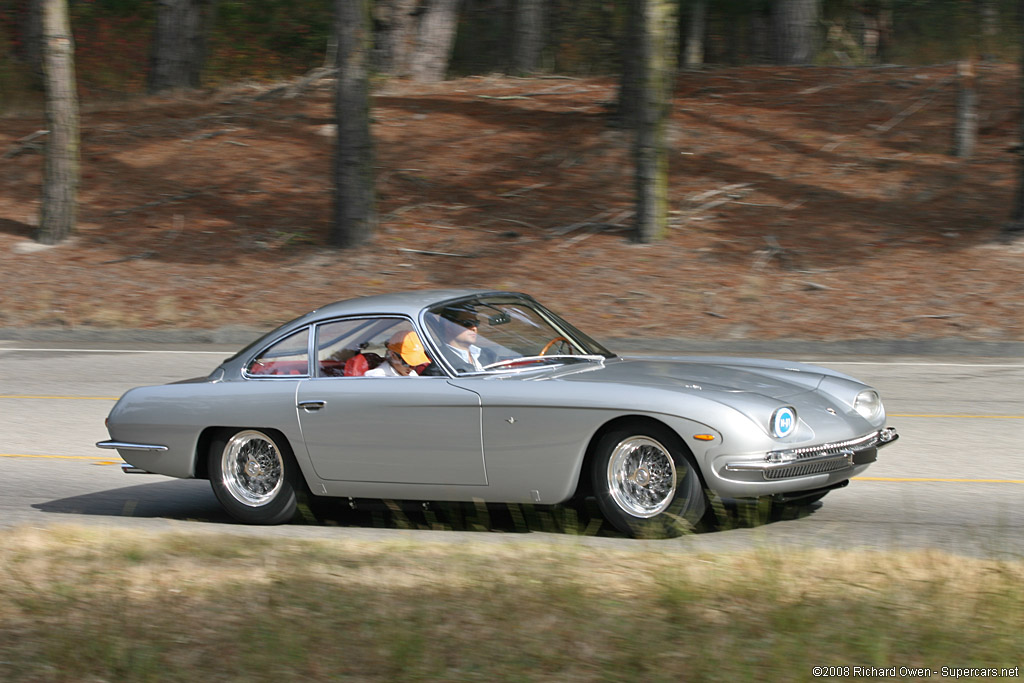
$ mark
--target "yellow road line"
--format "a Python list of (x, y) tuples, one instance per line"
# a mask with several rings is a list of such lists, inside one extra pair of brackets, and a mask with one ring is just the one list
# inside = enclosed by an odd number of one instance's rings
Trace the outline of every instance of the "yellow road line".
[(0, 395), (0, 399), (35, 399), (58, 400), (100, 400), (117, 401), (117, 397), (76, 396), (59, 396), (37, 395)]
[(80, 460), (101, 461), (108, 462), (112, 464), (116, 462), (99, 456), (95, 457), (85, 456), (50, 455), (24, 454), (18, 454), (0, 453), (0, 457), (15, 458), (46, 459), (57, 459)]
[(888, 417), (917, 418), (950, 418), (973, 419), (1024, 419), (1024, 416), (1010, 415), (967, 415), (945, 414), (888, 414)]
[(853, 480), (864, 481), (891, 482), (927, 482), (950, 483), (988, 483), (1011, 484), (1024, 484), (1024, 480), (1004, 479), (982, 479), (960, 478), (916, 478), (910, 477), (906, 478), (894, 477), (853, 477)]

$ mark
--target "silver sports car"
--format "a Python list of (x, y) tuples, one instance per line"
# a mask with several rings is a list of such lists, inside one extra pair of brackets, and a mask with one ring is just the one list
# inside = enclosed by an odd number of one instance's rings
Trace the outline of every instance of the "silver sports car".
[(128, 390), (106, 419), (111, 439), (96, 445), (120, 452), (125, 471), (207, 479), (227, 512), (240, 521), (259, 524), (284, 523), (295, 515), (298, 496), (411, 501), (473, 501), (550, 505), (593, 496), (606, 520), (628, 536), (673, 535), (699, 524), (712, 498), (741, 499), (771, 496), (776, 500), (810, 502), (845, 484), (877, 458), (878, 449), (897, 440), (877, 392), (855, 379), (824, 368), (783, 361), (736, 358), (633, 357), (616, 355), (528, 296), (511, 292), (447, 290), (376, 296), (336, 302), (284, 324), (226, 360), (207, 377)]

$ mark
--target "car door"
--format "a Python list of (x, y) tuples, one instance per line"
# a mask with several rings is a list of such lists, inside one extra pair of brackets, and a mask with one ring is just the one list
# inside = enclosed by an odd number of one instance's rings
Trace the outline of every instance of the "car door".
[[(316, 376), (300, 382), (296, 395), (299, 420), (306, 449), (316, 473), (323, 480), (459, 485), (487, 485), (481, 435), (481, 413), (479, 397), (474, 392), (452, 385), (446, 377), (414, 377)], [(398, 319), (348, 320), (322, 326), (318, 333), (317, 351), (318, 365), (327, 368), (329, 348), (372, 349), (377, 341), (412, 323)]]
[(297, 394), (298, 413), (304, 442), (317, 475), (326, 480), (465, 485), (487, 485), (481, 441), (480, 406), (478, 396), (472, 392), (452, 386), (445, 377), (341, 377), (312, 379), (301, 382)]

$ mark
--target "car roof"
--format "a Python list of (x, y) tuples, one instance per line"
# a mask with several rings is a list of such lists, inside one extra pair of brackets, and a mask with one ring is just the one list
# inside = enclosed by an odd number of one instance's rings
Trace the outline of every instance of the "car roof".
[(302, 317), (318, 320), (331, 317), (356, 314), (392, 314), (407, 315), (415, 318), (423, 308), (448, 300), (483, 295), (522, 295), (517, 293), (484, 289), (435, 289), (431, 290), (418, 290), (360, 297), (336, 302), (321, 307)]
[(527, 297), (521, 293), (498, 290), (467, 289), (440, 289), (418, 290), (360, 297), (339, 301), (325, 305), (287, 322), (261, 336), (245, 346), (224, 362), (224, 366), (241, 363), (257, 350), (275, 339), (279, 339), (307, 325), (332, 318), (353, 315), (396, 315), (405, 316), (415, 319), (424, 308), (447, 301), (463, 298), (487, 295)]

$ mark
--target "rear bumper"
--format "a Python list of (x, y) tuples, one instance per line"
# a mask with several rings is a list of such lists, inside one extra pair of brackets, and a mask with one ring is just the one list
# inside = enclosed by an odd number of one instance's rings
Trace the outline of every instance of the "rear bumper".
[(123, 450), (132, 451), (155, 452), (163, 452), (168, 450), (167, 446), (163, 445), (134, 443), (115, 441), (103, 441), (95, 443), (97, 447), (103, 449), (115, 449), (119, 451)]
[[(103, 449), (114, 449), (119, 451), (144, 452), (156, 453), (165, 452), (169, 450), (166, 445), (124, 442), (108, 440), (96, 443), (97, 447)], [(143, 474), (151, 474), (148, 470), (143, 469), (126, 462), (121, 465), (122, 472), (132, 474), (136, 473)]]

